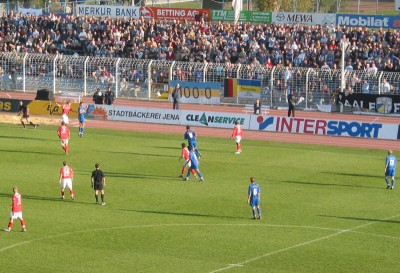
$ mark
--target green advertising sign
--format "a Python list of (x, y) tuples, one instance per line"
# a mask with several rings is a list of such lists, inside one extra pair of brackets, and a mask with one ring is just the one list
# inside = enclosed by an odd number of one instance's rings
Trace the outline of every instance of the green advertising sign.
[[(214, 21), (234, 21), (234, 11), (232, 10), (211, 10), (211, 20)], [(239, 21), (244, 21), (249, 22), (250, 16), (250, 11), (241, 11), (240, 14)]]
[(272, 12), (256, 11), (251, 11), (250, 21), (252, 22), (263, 23), (272, 23)]
[[(272, 21), (272, 12), (254, 11), (243, 10), (240, 12), (240, 16), (239, 21), (251, 22), (262, 23), (271, 23)], [(214, 21), (234, 21), (234, 11), (232, 10), (211, 10), (211, 20)]]

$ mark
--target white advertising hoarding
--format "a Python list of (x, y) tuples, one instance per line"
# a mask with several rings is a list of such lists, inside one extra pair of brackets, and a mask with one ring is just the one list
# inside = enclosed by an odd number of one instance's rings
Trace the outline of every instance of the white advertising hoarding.
[(272, 12), (272, 23), (277, 24), (297, 24), (320, 25), (324, 25), (325, 23), (329, 25), (332, 23), (335, 24), (336, 22), (336, 14), (309, 13), (301, 13), (281, 12)]

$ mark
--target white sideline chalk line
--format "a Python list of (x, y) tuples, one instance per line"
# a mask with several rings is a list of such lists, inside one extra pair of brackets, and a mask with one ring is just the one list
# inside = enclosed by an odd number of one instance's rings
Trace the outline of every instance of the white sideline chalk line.
[[(379, 237), (383, 237), (393, 239), (400, 239), (400, 237), (390, 236), (371, 233), (359, 232), (353, 230), (375, 223), (371, 222), (366, 224), (350, 229), (345, 230), (325, 227), (309, 226), (286, 225), (258, 224), (204, 224), (200, 223), (196, 224), (169, 224), (147, 225), (136, 225), (102, 228), (90, 229), (88, 230), (74, 231), (51, 235), (46, 236), (22, 242), (5, 247), (0, 249), (0, 253), (10, 249), (27, 244), (48, 239), (52, 239), (69, 235), (88, 232), (114, 230), (119, 229), (140, 228), (163, 227), (173, 227), (208, 226), (251, 226), (257, 228), (257, 227), (286, 228), (309, 229), (316, 229), (323, 230), (336, 231), (336, 233), (317, 239), (307, 242), (272, 252), (252, 259), (244, 262), (233, 264), (229, 264), (229, 266), (225, 268), (216, 270), (211, 272), (217, 272), (229, 269), (229, 268), (238, 267), (244, 266), (244, 264), (264, 257), (268, 256), (291, 249), (297, 247), (321, 240), (343, 233), (347, 232), (360, 234)], [(400, 214), (395, 216), (383, 220), (388, 220), (395, 217), (400, 216)]]
[[(274, 255), (275, 254), (279, 253), (296, 248), (300, 247), (330, 238), (344, 233), (358, 233), (365, 234), (367, 233), (355, 232), (353, 231), (373, 224), (379, 222), (377, 221), (371, 221), (371, 222), (348, 229), (344, 230), (340, 230), (333, 234), (322, 237), (291, 246), (267, 253), (257, 257), (252, 258), (243, 262), (235, 263), (235, 266), (239, 265), (243, 265), (259, 259)], [(234, 267), (231, 263), (229, 266), (212, 271), (210, 273), (220, 272), (223, 271), (228, 270)], [(383, 219), (380, 220), (383, 221), (398, 217), (400, 216), (400, 214), (399, 214)], [(386, 237), (388, 236), (380, 235), (380, 237)]]
[(341, 231), (340, 229), (336, 229), (323, 227), (307, 226), (285, 225), (273, 225), (267, 224), (263, 225), (247, 224), (204, 224), (200, 223), (198, 224), (170, 224), (148, 225), (136, 225), (124, 226), (101, 228), (91, 229), (87, 230), (75, 231), (67, 232), (58, 234), (50, 235), (43, 237), (21, 242), (16, 244), (5, 247), (0, 249), (0, 252), (4, 252), (6, 250), (26, 244), (47, 239), (51, 239), (68, 235), (96, 231), (104, 231), (118, 229), (140, 228), (161, 227), (171, 227), (175, 226), (179, 227), (190, 226), (244, 226), (265, 227), (288, 228), (295, 228), (314, 229), (318, 229), (336, 231)]

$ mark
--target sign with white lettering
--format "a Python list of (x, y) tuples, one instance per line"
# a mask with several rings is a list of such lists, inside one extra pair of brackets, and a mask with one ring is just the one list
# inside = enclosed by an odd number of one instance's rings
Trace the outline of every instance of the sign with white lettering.
[(347, 14), (337, 14), (337, 20), (336, 24), (341, 26), (345, 25), (348, 27), (358, 27), (379, 28), (400, 28), (400, 21), (398, 16), (381, 16), (369, 15)]

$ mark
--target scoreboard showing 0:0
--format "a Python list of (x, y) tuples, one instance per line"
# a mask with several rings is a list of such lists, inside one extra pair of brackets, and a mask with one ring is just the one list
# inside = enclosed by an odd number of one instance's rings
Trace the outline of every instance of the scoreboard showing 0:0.
[(197, 87), (189, 88), (191, 87), (183, 87), (185, 88), (181, 89), (181, 97), (190, 98), (192, 98), (191, 97), (196, 99), (200, 97), (204, 97), (208, 99), (211, 99), (212, 97), (212, 92), (211, 88), (207, 87), (204, 89), (200, 89)]
[(220, 100), (221, 84), (213, 82), (199, 82), (177, 81), (169, 81), (169, 94), (171, 94), (175, 86), (178, 84), (180, 85), (180, 99), (182, 103), (210, 104), (219, 104)]

